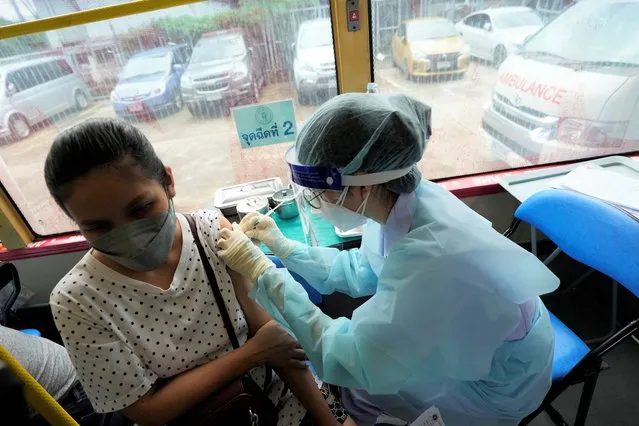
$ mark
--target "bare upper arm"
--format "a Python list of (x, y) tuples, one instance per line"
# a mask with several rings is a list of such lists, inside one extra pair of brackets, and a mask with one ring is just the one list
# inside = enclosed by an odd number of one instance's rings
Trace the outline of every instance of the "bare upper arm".
[[(248, 294), (251, 290), (252, 284), (249, 279), (231, 269), (227, 268), (233, 284), (236, 296), (244, 313), (252, 335), (265, 324), (272, 319), (265, 310), (258, 305), (255, 301), (249, 298)], [(232, 229), (232, 224), (224, 216), (220, 216), (219, 220), (221, 228), (228, 229)]]
[(224, 216), (220, 216), (219, 219), (221, 229), (222, 228), (228, 229), (232, 229), (232, 225), (230, 221), (225, 217)]

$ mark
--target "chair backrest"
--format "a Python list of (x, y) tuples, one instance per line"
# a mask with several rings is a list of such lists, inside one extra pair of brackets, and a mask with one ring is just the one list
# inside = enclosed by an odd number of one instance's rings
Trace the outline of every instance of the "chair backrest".
[(12, 308), (20, 293), (21, 289), (18, 272), (15, 266), (11, 263), (0, 263), (0, 292), (5, 293), (8, 295), (4, 301), (0, 299), (0, 325), (7, 326), (9, 315)]
[(538, 193), (525, 200), (515, 213), (516, 217), (540, 230), (570, 257), (612, 278), (632, 292), (635, 296), (639, 297), (639, 220), (625, 211), (604, 201), (569, 190), (550, 189)]

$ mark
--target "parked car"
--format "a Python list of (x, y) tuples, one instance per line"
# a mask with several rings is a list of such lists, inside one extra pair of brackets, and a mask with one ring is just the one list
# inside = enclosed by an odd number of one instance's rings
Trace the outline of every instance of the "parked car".
[(492, 99), (486, 107), (482, 125), (488, 144), (493, 155), (513, 166), (527, 165), (610, 154), (626, 150), (636, 150), (639, 137), (639, 47), (636, 42), (637, 23), (639, 19), (639, 3), (634, 0), (581, 0), (556, 18), (527, 41), (520, 52), (507, 58), (500, 68)]
[(0, 137), (4, 139), (20, 140), (28, 137), (31, 133), (34, 125), (49, 119), (72, 108), (80, 110), (87, 108), (90, 104), (89, 89), (82, 81), (64, 58), (56, 57), (47, 57), (42, 59), (22, 61), (4, 65), (0, 65)]
[(403, 22), (393, 37), (391, 47), (393, 63), (400, 68), (407, 79), (416, 76), (463, 76), (467, 71), (470, 57), (468, 46), (451, 21), (445, 18), (419, 18)]
[(457, 24), (457, 28), (463, 35), (470, 47), (470, 51), (473, 56), (492, 62), (496, 68), (505, 60), (508, 55), (516, 51), (527, 38), (543, 27), (543, 22), (535, 11), (526, 7), (502, 7), (500, 8), (487, 9), (470, 14)]
[(333, 96), (337, 94), (336, 68), (331, 23), (329, 19), (318, 19), (303, 22), (299, 27), (294, 47), (294, 80), (299, 103), (304, 105), (318, 99), (320, 94), (324, 94), (328, 96)]
[(198, 115), (215, 107), (222, 107), (227, 113), (229, 108), (241, 104), (259, 102), (260, 90), (265, 81), (262, 63), (260, 56), (252, 47), (248, 47), (241, 29), (233, 29), (203, 34), (194, 48), (192, 57), (181, 80), (182, 96), (190, 112), (194, 115)]
[(185, 45), (173, 45), (168, 47), (155, 48), (132, 56), (119, 74), (117, 83), (111, 94), (111, 101), (116, 115), (123, 117), (139, 117), (151, 115), (165, 114), (172, 110), (177, 111), (182, 110), (183, 104), (180, 88), (180, 79), (189, 56), (189, 48)]

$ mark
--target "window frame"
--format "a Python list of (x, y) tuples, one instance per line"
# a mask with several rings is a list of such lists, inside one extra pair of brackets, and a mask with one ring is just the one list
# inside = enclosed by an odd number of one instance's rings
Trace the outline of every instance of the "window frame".
[[(371, 0), (360, 2), (360, 30), (355, 32), (346, 31), (348, 19), (344, 3), (338, 0), (329, 0), (336, 64), (336, 74), (339, 93), (352, 92), (364, 92), (369, 81), (374, 81), (374, 59), (372, 53), (372, 37)], [(155, 0), (151, 1), (130, 2), (86, 10), (69, 14), (4, 26), (0, 39), (10, 38), (56, 30), (158, 10), (200, 2), (203, 0)], [(82, 239), (78, 240), (79, 232), (73, 231), (52, 235), (40, 235), (35, 232), (6, 189), (4, 183), (0, 182), (0, 211), (10, 218), (10, 222), (25, 244), (35, 243), (36, 248), (46, 246), (46, 242), (63, 239), (72, 239), (76, 249), (84, 249), (89, 248)], [(497, 170), (489, 172), (432, 180), (446, 186), (448, 182), (472, 182), (474, 177), (481, 177), (490, 181), (489, 185), (470, 184), (461, 188), (457, 184), (447, 186), (456, 196), (484, 195), (502, 191), (497, 181), (500, 176), (532, 170), (557, 166), (576, 162), (570, 161), (561, 163), (545, 164), (526, 168)], [(65, 58), (52, 59), (51, 66), (58, 66), (65, 76), (74, 72)], [(467, 22), (473, 17), (479, 24), (481, 12), (467, 16), (463, 21), (464, 25), (471, 27)], [(17, 250), (12, 250), (6, 253), (0, 253), (0, 261), (11, 256)], [(55, 251), (66, 252), (70, 246), (64, 242)], [(639, 161), (636, 151), (625, 155)], [(187, 63), (192, 54), (187, 48)], [(490, 22), (490, 15), (483, 13), (486, 19)], [(7, 77), (7, 82), (11, 74), (20, 70), (13, 70)], [(404, 35), (406, 35), (406, 27), (404, 22)], [(24, 250), (31, 250), (35, 247), (28, 247)], [(38, 252), (37, 256), (48, 253)], [(482, 26), (471, 26), (476, 29)], [(59, 248), (66, 244), (67, 248)]]

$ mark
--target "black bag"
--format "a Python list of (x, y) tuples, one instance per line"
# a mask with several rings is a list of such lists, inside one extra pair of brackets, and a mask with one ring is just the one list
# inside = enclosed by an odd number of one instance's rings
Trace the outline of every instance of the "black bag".
[[(169, 426), (223, 426), (227, 425), (248, 426), (276, 426), (278, 419), (278, 411), (265, 392), (247, 374), (233, 382), (170, 423)], [(218, 286), (211, 266), (198, 235), (194, 217), (190, 215), (184, 215), (187, 220), (205, 270), (225, 327), (235, 350), (240, 346), (222, 296)], [(267, 376), (265, 382), (266, 389), (273, 371), (267, 366)]]

